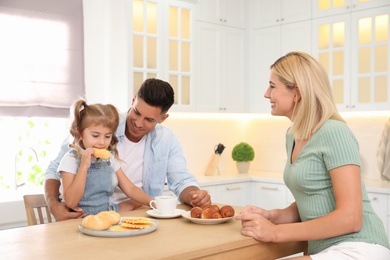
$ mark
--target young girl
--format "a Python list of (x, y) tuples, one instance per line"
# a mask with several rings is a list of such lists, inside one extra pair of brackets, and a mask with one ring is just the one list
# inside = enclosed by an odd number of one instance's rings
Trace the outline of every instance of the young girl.
[[(58, 169), (61, 175), (64, 199), (67, 206), (72, 209), (77, 210), (82, 209), (86, 215), (96, 214), (102, 211), (112, 210), (119, 211), (127, 211), (132, 210), (124, 205), (110, 204), (109, 198), (113, 193), (118, 184), (121, 189), (128, 197), (148, 206), (152, 198), (131, 182), (124, 173), (120, 166), (116, 145), (118, 140), (115, 134), (119, 121), (119, 112), (114, 106), (109, 104), (105, 105), (99, 104), (87, 105), (84, 100), (78, 100), (73, 104), (74, 118), (71, 127), (70, 132), (74, 139), (70, 145), (71, 149), (63, 158)], [(107, 159), (100, 159), (95, 157), (95, 149), (107, 149), (114, 155)]]

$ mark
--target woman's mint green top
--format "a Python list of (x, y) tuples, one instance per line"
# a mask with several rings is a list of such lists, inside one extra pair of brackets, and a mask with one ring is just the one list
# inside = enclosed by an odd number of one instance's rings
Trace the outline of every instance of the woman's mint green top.
[[(359, 150), (359, 145), (354, 135), (345, 123), (337, 120), (327, 120), (320, 129), (315, 132), (299, 155), (295, 162), (291, 165), (291, 156), (294, 143), (294, 135), (286, 134), (287, 163), (284, 172), (284, 180), (287, 186), (291, 191), (296, 201), (300, 217), (302, 222), (318, 218), (322, 216), (326, 215), (335, 210), (335, 199), (329, 171), (340, 166), (351, 164), (361, 166)], [(363, 222), (361, 230), (358, 232), (330, 238), (326, 239), (310, 241), (308, 243), (308, 250), (309, 254), (317, 253), (333, 245), (343, 242), (364, 242), (378, 244), (390, 248), (383, 224), (373, 209), (368, 198), (364, 183), (361, 182), (363, 198), (362, 197), (363, 209)]]

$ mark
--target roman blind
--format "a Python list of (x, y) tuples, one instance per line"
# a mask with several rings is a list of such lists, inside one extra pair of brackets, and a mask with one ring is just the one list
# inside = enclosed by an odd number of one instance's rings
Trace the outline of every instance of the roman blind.
[(21, 116), (25, 117), (36, 116), (59, 117), (69, 117), (69, 108), (76, 98), (85, 97), (84, 74), (83, 26), (83, 9), (82, 0), (0, 0), (0, 116)]

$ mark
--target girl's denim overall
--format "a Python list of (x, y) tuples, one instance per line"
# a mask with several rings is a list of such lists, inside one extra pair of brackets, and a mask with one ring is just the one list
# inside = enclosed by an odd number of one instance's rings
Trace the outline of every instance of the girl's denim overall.
[(109, 198), (113, 193), (115, 189), (118, 185), (118, 180), (116, 174), (113, 169), (110, 165), (110, 160), (97, 159), (93, 157), (91, 160), (91, 165), (89, 169), (88, 169), (84, 193), (80, 201), (78, 206), (82, 208), (87, 215), (96, 214), (102, 211), (114, 210), (119, 212), (119, 206), (116, 204), (113, 205), (109, 203)]

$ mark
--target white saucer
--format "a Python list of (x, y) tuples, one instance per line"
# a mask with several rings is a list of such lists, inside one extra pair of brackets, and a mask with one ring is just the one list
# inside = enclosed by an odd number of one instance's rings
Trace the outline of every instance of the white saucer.
[(150, 210), (146, 211), (147, 214), (152, 217), (159, 218), (174, 218), (179, 217), (186, 211), (181, 209), (176, 209), (174, 214), (170, 215), (160, 215), (159, 213), (152, 209), (153, 210)]

